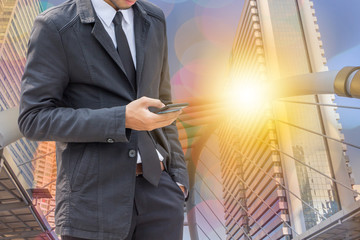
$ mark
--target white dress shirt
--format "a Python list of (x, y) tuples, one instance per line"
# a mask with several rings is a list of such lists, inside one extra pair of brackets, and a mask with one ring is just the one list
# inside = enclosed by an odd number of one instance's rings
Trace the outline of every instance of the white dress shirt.
[[(115, 49), (117, 48), (117, 45), (115, 33), (115, 28), (113, 22), (113, 20), (116, 14), (116, 10), (108, 4), (103, 0), (91, 0), (96, 13), (113, 42)], [(120, 10), (123, 16), (122, 26), (125, 34), (127, 38), (132, 57), (134, 64), (136, 70), (136, 53), (134, 27), (134, 12), (132, 8)], [(137, 153), (137, 163), (141, 163), (141, 157), (139, 151)], [(160, 161), (163, 161), (164, 157), (160, 154), (158, 150), (156, 149), (158, 156)]]

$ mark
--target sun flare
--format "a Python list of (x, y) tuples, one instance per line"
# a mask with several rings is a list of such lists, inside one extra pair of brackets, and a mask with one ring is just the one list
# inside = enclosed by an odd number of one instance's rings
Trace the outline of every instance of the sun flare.
[(229, 86), (224, 97), (225, 97), (226, 105), (229, 106), (230, 110), (237, 112), (235, 113), (250, 112), (256, 111), (262, 107), (269, 101), (268, 96), (268, 88), (265, 84), (253, 83), (248, 83), (246, 84), (233, 84)]

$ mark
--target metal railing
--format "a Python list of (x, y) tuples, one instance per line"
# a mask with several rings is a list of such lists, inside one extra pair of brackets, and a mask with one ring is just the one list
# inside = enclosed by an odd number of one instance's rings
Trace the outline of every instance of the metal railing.
[[(14, 197), (14, 199), (0, 199), (0, 205), (1, 211), (5, 211), (18, 221), (18, 227), (12, 227), (14, 222), (11, 223), (12, 225), (7, 224), (7, 220), (1, 220), (2, 224), (8, 227), (7, 231), (1, 231), (0, 233), (1, 239), (28, 239), (37, 237), (43, 239), (56, 240), (57, 236), (53, 230), (44, 218), (55, 210), (53, 209), (46, 213), (42, 213), (40, 209), (37, 205), (37, 199), (33, 202), (33, 198), (31, 190), (25, 181), (20, 181), (23, 173), (23, 168), (27, 165), (54, 153), (55, 152), (50, 152), (19, 164), (19, 159), (12, 159), (14, 157), (8, 150), (8, 158), (5, 157), (4, 152), (5, 148), (11, 144), (19, 140), (23, 137), (19, 130), (17, 121), (19, 110), (20, 109), (17, 107), (0, 112), (0, 155), (2, 164), (0, 170), (9, 174), (8, 177), (0, 181), (0, 187), (1, 191)], [(8, 188), (7, 186), (9, 181), (13, 183), (19, 193), (15, 193), (13, 188)], [(6, 204), (7, 201), (13, 202), (17, 198), (17, 204)], [(54, 182), (52, 181), (44, 186), (43, 189)], [(25, 221), (21, 219), (26, 216), (28, 219)], [(31, 222), (31, 226), (26, 223)], [(6, 185), (2, 183), (6, 181)], [(5, 217), (9, 215), (1, 215)], [(32, 224), (37, 223), (37, 226)], [(20, 211), (19, 209), (25, 209)]]
[[(360, 67), (346, 67), (338, 71), (306, 74), (299, 76), (295, 76), (276, 81), (271, 84), (277, 84), (282, 83), (288, 91), (278, 91), (271, 94), (273, 101), (284, 103), (288, 103), (306, 105), (317, 107), (325, 107), (349, 109), (356, 111), (360, 110), (360, 106), (350, 106), (342, 105), (291, 100), (284, 98), (285, 97), (298, 96), (312, 94), (335, 94), (347, 97), (360, 98)], [(191, 188), (190, 192), (196, 193), (202, 202), (206, 202), (200, 191), (195, 186), (195, 175), (206, 187), (220, 203), (221, 200), (211, 189), (201, 177), (197, 170), (202, 150), (210, 135), (214, 133), (219, 126), (224, 116), (222, 116), (222, 106), (218, 104), (207, 104), (212, 107), (212, 112), (217, 111), (219, 114), (213, 113), (213, 122), (208, 123), (200, 130), (196, 141), (193, 142), (191, 149), (193, 152), (192, 157), (189, 161), (189, 172), (194, 176), (190, 176), (191, 182)], [(336, 185), (347, 190), (354, 198), (360, 194), (346, 183), (341, 182), (330, 175), (325, 174), (314, 167), (298, 159), (291, 154), (282, 150), (277, 146), (258, 138), (257, 136), (251, 136), (254, 140), (263, 145), (276, 151), (281, 155), (291, 159), (305, 168)], [(273, 181), (275, 184), (301, 202), (305, 206), (315, 213), (323, 222), (330, 217), (310, 202), (308, 202), (276, 178), (272, 176), (262, 168), (249, 156), (240, 151), (236, 147), (232, 150), (249, 162), (259, 171)], [(355, 149), (360, 149), (358, 144), (349, 142), (343, 139), (339, 139), (284, 120), (273, 118), (272, 120), (277, 123), (306, 132), (315, 136), (320, 137), (327, 141), (333, 141)], [(280, 215), (267, 204), (265, 200), (260, 197), (260, 193), (254, 189), (240, 176), (234, 173), (241, 182), (271, 211), (273, 211), (274, 216), (280, 219), (282, 223), (291, 230), (291, 236), (299, 238), (302, 233), (298, 233), (291, 224), (291, 222), (284, 221)], [(224, 183), (208, 168), (206, 168), (206, 164), (202, 164), (219, 185)], [(268, 233), (260, 226), (260, 231), (264, 232), (265, 239), (271, 239), (269, 231)], [(238, 203), (247, 214), (249, 218), (253, 218), (250, 214), (239, 200)], [(192, 222), (188, 223), (196, 226), (211, 225), (206, 223)], [(195, 198), (190, 198), (189, 206), (196, 207)], [(190, 233), (191, 239), (195, 240), (199, 239), (197, 233)], [(251, 239), (250, 235), (244, 231), (244, 239)], [(258, 221), (253, 219), (255, 226)], [(237, 226), (242, 229), (244, 226)], [(218, 222), (222, 222), (217, 217)], [(237, 197), (233, 196), (234, 200)], [(227, 208), (223, 205), (224, 209)], [(196, 217), (191, 219), (197, 219)]]

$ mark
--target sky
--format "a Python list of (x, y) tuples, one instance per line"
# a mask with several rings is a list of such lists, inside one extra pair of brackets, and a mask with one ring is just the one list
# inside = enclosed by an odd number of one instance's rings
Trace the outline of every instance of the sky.
[[(221, 82), (226, 74), (230, 52), (242, 10), (244, 0), (150, 0), (155, 4), (162, 8), (167, 18), (167, 30), (169, 46), (169, 58), (173, 97), (177, 99), (185, 99), (215, 92), (222, 88)], [(313, 0), (326, 56), (328, 63), (329, 70), (338, 70), (345, 66), (360, 66), (360, 13), (360, 0)], [(338, 111), (346, 141), (360, 146), (360, 110), (346, 109), (339, 108)], [(356, 182), (360, 185), (360, 150), (348, 146), (348, 153)], [(360, 107), (360, 100), (338, 97), (334, 101), (339, 104)], [(60, 4), (62, 0), (46, 0), (41, 2), (45, 8)]]
[[(360, 16), (359, 12), (360, 8), (360, 0), (314, 0), (314, 5), (325, 52), (326, 59), (327, 57), (329, 70), (338, 70), (345, 66), (360, 66)], [(360, 110), (346, 109), (339, 108), (338, 112), (340, 116), (340, 123), (342, 124), (345, 141), (360, 146)], [(353, 174), (356, 184), (360, 184), (360, 150), (352, 147), (348, 147), (348, 154), (350, 158), (350, 164), (353, 169)], [(360, 108), (360, 100), (338, 97), (337, 96), (335, 102), (340, 105), (355, 106)]]

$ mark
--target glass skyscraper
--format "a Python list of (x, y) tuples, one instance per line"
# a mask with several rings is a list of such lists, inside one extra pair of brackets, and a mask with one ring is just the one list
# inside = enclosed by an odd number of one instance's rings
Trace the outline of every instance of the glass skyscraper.
[[(35, 17), (41, 12), (40, 0), (0, 0), (0, 81), (0, 111), (17, 106), (19, 102), (20, 94), (20, 84), (26, 60), (27, 44)], [(33, 185), (33, 168), (31, 162), (37, 147), (37, 143), (22, 139), (8, 146), (15, 162), (18, 166), (25, 180), (30, 187)]]
[[(326, 136), (341, 140), (343, 138), (340, 125), (337, 121), (339, 117), (334, 107), (321, 108), (318, 104), (333, 104), (333, 95), (311, 95), (282, 99), (233, 114), (220, 127), (219, 134), (227, 235), (229, 239), (290, 239), (303, 233), (340, 210), (343, 206), (347, 206), (355, 201), (352, 193), (321, 175), (317, 171), (336, 179), (351, 188), (352, 184), (345, 147), (340, 143), (330, 140)], [(250, 84), (262, 86), (280, 78), (327, 70), (324, 54), (312, 2), (308, 0), (299, 1), (293, 0), (276, 1), (246, 0), (241, 16), (230, 62), (230, 79), (227, 83), (229, 89), (233, 86), (245, 87)], [(315, 104), (298, 104), (306, 102)]]

